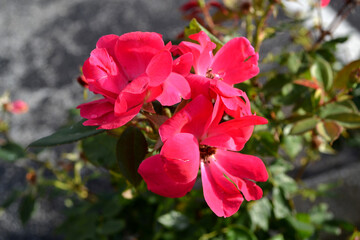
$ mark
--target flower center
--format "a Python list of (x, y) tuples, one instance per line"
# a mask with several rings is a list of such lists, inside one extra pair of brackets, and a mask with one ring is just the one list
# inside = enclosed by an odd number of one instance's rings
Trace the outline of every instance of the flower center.
[(212, 79), (216, 78), (218, 80), (223, 80), (223, 78), (218, 74), (213, 73), (212, 67), (211, 69), (210, 67), (207, 71), (205, 76), (208, 78)]
[(214, 147), (212, 147), (204, 145), (200, 145), (199, 147), (200, 153), (201, 161), (205, 163), (210, 163), (209, 157), (215, 154), (216, 152), (216, 148)]

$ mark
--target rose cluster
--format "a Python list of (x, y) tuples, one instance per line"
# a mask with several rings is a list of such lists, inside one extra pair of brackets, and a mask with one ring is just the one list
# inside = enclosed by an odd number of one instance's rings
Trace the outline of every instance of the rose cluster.
[(100, 38), (83, 67), (83, 73), (90, 91), (103, 95), (102, 99), (79, 105), (81, 116), (87, 119), (83, 125), (98, 126), (102, 129), (113, 129), (122, 126), (134, 118), (142, 110), (151, 112), (149, 106), (155, 99), (164, 106), (171, 106), (186, 98), (188, 103), (160, 126), (159, 133), (163, 145), (159, 154), (147, 158), (140, 165), (138, 171), (145, 181), (149, 190), (164, 197), (182, 197), (192, 189), (196, 181), (200, 168), (204, 197), (211, 210), (218, 216), (228, 217), (237, 212), (243, 200), (256, 200), (262, 197), (262, 190), (253, 181), (267, 181), (268, 175), (262, 160), (254, 156), (239, 153), (252, 134), (254, 125), (266, 124), (267, 120), (251, 113), (249, 99), (243, 91), (232, 86), (258, 75), (258, 55), (246, 38), (235, 38), (227, 42), (214, 56), (213, 52), (216, 47), (204, 31), (189, 36), (194, 42), (184, 41), (174, 47), (170, 42), (165, 45), (160, 34), (155, 33), (139, 32), (128, 33), (121, 36), (109, 35)]

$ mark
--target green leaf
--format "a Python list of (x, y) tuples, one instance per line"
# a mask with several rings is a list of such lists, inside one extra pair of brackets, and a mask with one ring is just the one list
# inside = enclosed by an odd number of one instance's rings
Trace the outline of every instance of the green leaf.
[(352, 74), (354, 71), (360, 68), (360, 60), (356, 60), (346, 65), (343, 69), (338, 72), (334, 80), (334, 87), (340, 89), (348, 87), (348, 84)]
[(302, 238), (302, 239), (306, 239), (311, 236), (312, 236), (315, 231), (315, 227), (310, 223), (309, 218), (308, 218), (304, 216), (308, 214), (298, 214), (296, 217), (296, 218), (292, 216), (287, 217), (286, 219), (291, 226), (297, 231)]
[(349, 239), (350, 240), (356, 240), (360, 239), (360, 232), (356, 230), (354, 232)]
[(25, 150), (19, 145), (15, 143), (11, 142), (7, 142), (5, 145), (1, 146), (0, 147), (0, 160), (3, 160), (11, 162), (15, 161), (26, 156)]
[(319, 122), (316, 127), (317, 131), (319, 134), (321, 136), (327, 141), (332, 143), (334, 141), (339, 137), (342, 131), (342, 127), (337, 123), (333, 121), (327, 121), (323, 122)]
[(116, 233), (119, 232), (124, 229), (126, 224), (125, 221), (126, 220), (120, 219), (118, 220), (109, 220), (105, 222), (99, 227), (98, 226), (97, 232), (102, 235), (111, 235)]
[(282, 139), (283, 147), (283, 148), (287, 155), (288, 154), (291, 159), (293, 159), (300, 153), (303, 148), (303, 140), (301, 136), (298, 136), (284, 135)]
[(164, 226), (168, 228), (174, 229), (180, 231), (185, 229), (189, 226), (189, 222), (188, 218), (184, 215), (177, 211), (172, 210), (172, 211), (163, 215), (158, 218), (158, 222), (160, 223)]
[(290, 131), (290, 134), (295, 135), (301, 134), (310, 130), (314, 129), (319, 120), (316, 118), (314, 117), (310, 117), (312, 118), (307, 118), (299, 121), (295, 123)]
[(147, 153), (147, 143), (145, 138), (141, 131), (137, 127), (129, 126), (123, 133), (120, 137), (117, 143), (117, 151), (116, 153), (119, 166), (121, 171), (126, 178), (131, 183), (136, 186), (140, 183), (142, 179), (140, 175), (138, 174), (137, 170), (140, 164), (144, 159)]
[(239, 225), (236, 226), (231, 228), (227, 231), (226, 235), (226, 239), (229, 240), (256, 240), (258, 239), (254, 233), (253, 233), (247, 228), (243, 226)]
[(26, 194), (22, 199), (20, 203), (19, 208), (18, 210), (21, 221), (23, 224), (27, 223), (31, 216), (33, 212), (35, 204), (35, 197), (30, 194)]
[(282, 234), (278, 234), (274, 236), (269, 239), (270, 240), (285, 240), (284, 236)]
[(282, 88), (287, 84), (291, 82), (292, 79), (287, 75), (283, 74), (279, 74), (267, 81), (263, 87), (263, 91), (266, 97), (268, 98), (271, 96), (275, 95), (279, 92), (281, 92)]
[(272, 198), (273, 208), (274, 214), (276, 219), (281, 219), (286, 217), (290, 215), (290, 209), (280, 189), (281, 188), (275, 187), (273, 189), (273, 200)]
[(333, 214), (329, 211), (328, 206), (326, 203), (322, 203), (318, 205), (313, 207), (310, 211), (311, 222), (316, 224), (320, 224), (324, 223), (324, 222), (332, 219), (333, 218)]
[(291, 52), (288, 57), (287, 61), (287, 65), (289, 69), (292, 73), (296, 73), (299, 69), (301, 65), (301, 59), (298, 54), (297, 54), (293, 52)]
[(87, 138), (82, 141), (82, 146), (85, 157), (93, 164), (97, 166), (103, 167), (109, 169), (117, 169), (118, 167), (116, 157), (116, 152), (117, 138), (112, 136), (104, 133), (91, 137)]
[(29, 147), (46, 147), (58, 145), (65, 144), (77, 141), (88, 137), (94, 135), (98, 134), (105, 131), (104, 129), (99, 129), (98, 131), (96, 126), (85, 126), (84, 127), (83, 122), (87, 120), (81, 120), (81, 121), (71, 126), (65, 127), (61, 129), (49, 136), (40, 139), (30, 144)]
[[(215, 43), (217, 47), (216, 46), (216, 51), (217, 51), (225, 44), (212, 34), (204, 27), (194, 18), (190, 21), (188, 28), (187, 26), (184, 31), (186, 37), (188, 38), (190, 35), (195, 34), (201, 31), (203, 31), (210, 37), (211, 41)], [(192, 39), (191, 41), (193, 41)]]
[(253, 225), (252, 229), (254, 229), (258, 226), (259, 227), (265, 231), (268, 231), (269, 227), (269, 220), (271, 216), (272, 207), (270, 202), (269, 199), (265, 198), (252, 202), (252, 204), (249, 204), (250, 209), (249, 210), (249, 214)]
[(314, 64), (312, 65), (310, 69), (312, 77), (316, 78), (317, 81), (322, 85), (324, 90), (328, 90), (331, 89), (333, 82), (333, 73), (330, 64), (320, 56), (317, 56), (317, 57)]
[(340, 114), (349, 113), (358, 112), (356, 105), (350, 100), (345, 101), (332, 103), (331, 103), (321, 107), (319, 112), (319, 116), (324, 119), (325, 119), (330, 115)]
[(341, 113), (343, 114), (338, 114), (330, 115), (325, 118), (328, 120), (334, 120), (338, 122), (341, 126), (348, 128), (359, 128), (360, 126), (360, 113)]

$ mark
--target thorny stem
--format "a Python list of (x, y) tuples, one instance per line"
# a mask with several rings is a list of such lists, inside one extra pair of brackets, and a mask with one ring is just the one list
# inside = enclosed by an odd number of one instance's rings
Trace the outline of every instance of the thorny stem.
[(211, 15), (209, 11), (209, 4), (208, 6), (205, 2), (205, 0), (199, 0), (199, 5), (201, 9), (204, 16), (204, 19), (206, 23), (210, 29), (210, 30), (214, 35), (218, 36), (219, 34), (219, 32), (215, 29), (215, 25)]
[(348, 15), (349, 15), (353, 8), (354, 7), (358, 4), (357, 0), (346, 0), (345, 4), (344, 4), (328, 27), (328, 30), (325, 30), (321, 29), (321, 34), (314, 44), (312, 49), (316, 49), (325, 38), (326, 36), (331, 35), (344, 19), (346, 19)]
[(263, 39), (264, 41), (263, 31), (266, 23), (274, 8), (275, 2), (270, 2), (265, 11), (265, 12), (257, 22), (257, 26), (254, 38), (254, 47), (256, 52), (259, 52)]
[(252, 27), (252, 16), (249, 14), (248, 14), (245, 19), (246, 23), (246, 33), (247, 37), (250, 42), (253, 42)]

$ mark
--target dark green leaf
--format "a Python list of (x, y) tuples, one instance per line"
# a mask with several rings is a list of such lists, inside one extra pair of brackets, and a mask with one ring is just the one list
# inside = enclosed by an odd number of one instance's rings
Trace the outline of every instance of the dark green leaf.
[(267, 81), (263, 87), (263, 91), (266, 97), (272, 96), (281, 91), (282, 89), (286, 84), (291, 82), (291, 78), (288, 76), (284, 74), (279, 74)]
[(226, 234), (226, 239), (231, 240), (255, 240), (259, 239), (255, 236), (255, 234), (245, 227), (240, 225), (236, 225), (238, 226), (229, 229)]
[(140, 183), (142, 179), (140, 175), (138, 174), (137, 170), (140, 164), (144, 159), (147, 152), (147, 143), (145, 138), (141, 131), (137, 127), (129, 126), (123, 133), (120, 137), (117, 143), (117, 158), (122, 174), (127, 178), (129, 182), (136, 186)]
[(47, 147), (52, 146), (74, 142), (105, 131), (106, 130), (100, 129), (98, 131), (96, 126), (84, 126), (83, 123), (86, 120), (83, 120), (71, 126), (65, 127), (63, 128), (51, 135), (40, 139), (30, 144), (29, 147)]
[(97, 230), (98, 233), (102, 235), (111, 235), (116, 233), (119, 232), (124, 229), (125, 225), (126, 225), (125, 220), (121, 219), (117, 220), (110, 220), (103, 223)]
[(309, 118), (307, 118), (299, 121), (295, 123), (290, 131), (290, 134), (294, 135), (301, 134), (310, 130), (314, 129), (319, 120), (317, 118), (313, 117)]
[(82, 146), (85, 157), (93, 164), (97, 166), (103, 167), (109, 169), (117, 169), (116, 150), (117, 138), (114, 137), (105, 133), (104, 133), (91, 137), (87, 138), (82, 141)]
[[(190, 21), (189, 26), (185, 28), (184, 32), (186, 37), (188, 37), (193, 34), (195, 34), (201, 31), (203, 31), (210, 37), (211, 41), (215, 43), (217, 47), (216, 46), (216, 51), (220, 49), (220, 48), (225, 44), (212, 34), (204, 27), (203, 27), (195, 18)], [(191, 41), (193, 41), (192, 39)]]
[(0, 160), (11, 161), (9, 162), (15, 161), (21, 158), (25, 157), (26, 154), (24, 149), (19, 145), (15, 143), (11, 142), (9, 142), (2, 146), (0, 146)]
[(5, 200), (0, 206), (0, 208), (4, 208), (5, 209), (7, 208), (19, 197), (20, 193), (19, 191), (13, 191)]
[(18, 210), (21, 221), (24, 225), (29, 220), (33, 212), (35, 204), (35, 197), (34, 197), (30, 194), (26, 194), (22, 199), (20, 203), (19, 208)]
[(349, 128), (359, 128), (360, 126), (360, 113), (343, 113), (341, 114), (336, 114), (327, 116), (326, 119), (330, 120), (334, 120), (344, 127)]
[(355, 70), (360, 68), (360, 60), (356, 60), (358, 61), (354, 61), (346, 65), (343, 69), (338, 72), (334, 80), (334, 87), (341, 89), (342, 88), (346, 88), (348, 85), (351, 75)]

